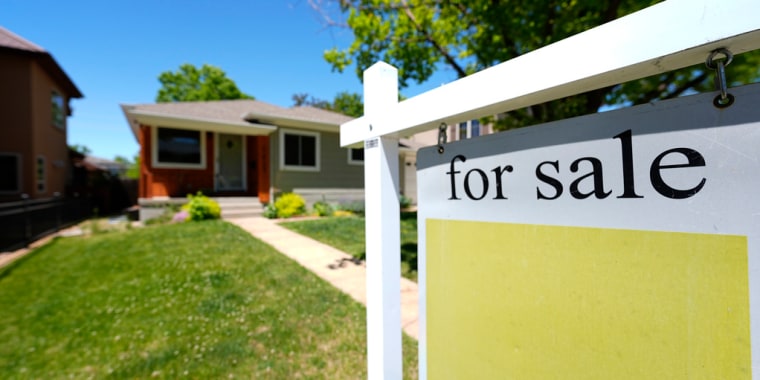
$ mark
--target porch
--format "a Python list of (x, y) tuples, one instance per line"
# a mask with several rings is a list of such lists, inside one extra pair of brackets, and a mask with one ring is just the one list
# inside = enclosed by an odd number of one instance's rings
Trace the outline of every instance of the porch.
[[(220, 204), (223, 219), (232, 219), (245, 217), (262, 216), (264, 209), (259, 197), (243, 196), (213, 196), (212, 194), (211, 198)], [(170, 198), (141, 198), (138, 200), (139, 208), (139, 220), (143, 222), (147, 220), (159, 217), (169, 208), (178, 208), (182, 205), (188, 202), (188, 198), (174, 197)]]

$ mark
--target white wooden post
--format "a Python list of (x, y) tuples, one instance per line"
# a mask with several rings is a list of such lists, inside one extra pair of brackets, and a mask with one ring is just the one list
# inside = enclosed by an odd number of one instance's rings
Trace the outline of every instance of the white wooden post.
[[(400, 209), (398, 195), (398, 137), (382, 136), (365, 140), (364, 148), (365, 202), (366, 226), (367, 306), (368, 379), (402, 379), (400, 284)], [(382, 126), (372, 124), (372, 120), (379, 120), (383, 114), (395, 108), (398, 102), (398, 76), (397, 69), (381, 61), (364, 72), (365, 116), (371, 122), (363, 126), (368, 131)]]

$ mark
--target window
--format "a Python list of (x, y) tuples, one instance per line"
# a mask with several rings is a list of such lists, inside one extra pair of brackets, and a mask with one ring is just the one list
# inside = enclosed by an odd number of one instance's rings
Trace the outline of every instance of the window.
[(200, 131), (178, 129), (162, 127), (153, 128), (153, 140), (154, 142), (152, 151), (153, 155), (153, 166), (161, 168), (178, 168), (201, 169), (205, 168), (206, 159), (205, 144), (205, 133)]
[(55, 91), (53, 91), (51, 95), (52, 125), (60, 129), (65, 129), (65, 119), (66, 115), (65, 106), (65, 102), (63, 96)]
[(481, 129), (479, 120), (476, 119), (468, 121), (459, 123), (458, 128), (458, 139), (463, 140), (469, 138), (477, 137), (481, 135)]
[(4, 173), (0, 177), (0, 194), (8, 194), (17, 193), (21, 191), (20, 185), (21, 163), (20, 155), (13, 153), (0, 153), (0, 173)]
[(319, 148), (319, 134), (314, 132), (296, 131), (280, 129), (280, 167), (284, 170), (311, 171), (319, 171), (320, 165), (319, 157), (320, 153)]
[(44, 156), (38, 156), (36, 162), (36, 189), (38, 193), (46, 193), (46, 160)]
[(480, 125), (479, 120), (472, 120), (471, 122), (470, 135), (471, 138), (480, 136)]
[(459, 140), (463, 140), (467, 138), (468, 136), (468, 122), (462, 122), (460, 123), (459, 124), (459, 128), (458, 132)]
[(364, 149), (362, 148), (349, 148), (348, 151), (348, 162), (349, 164), (353, 164), (360, 165), (364, 163)]

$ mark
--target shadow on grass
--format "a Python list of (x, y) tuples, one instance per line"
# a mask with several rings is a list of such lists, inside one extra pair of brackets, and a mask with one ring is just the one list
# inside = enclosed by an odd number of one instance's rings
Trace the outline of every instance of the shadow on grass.
[(34, 248), (29, 252), (0, 268), (0, 281), (4, 278), (10, 275), (16, 268), (20, 267), (23, 263), (37, 255), (46, 250), (57, 241), (61, 237), (55, 237), (49, 242), (40, 247)]

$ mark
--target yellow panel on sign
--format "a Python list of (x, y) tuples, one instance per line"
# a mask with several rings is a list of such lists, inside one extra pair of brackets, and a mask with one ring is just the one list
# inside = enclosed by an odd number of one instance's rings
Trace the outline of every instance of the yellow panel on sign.
[(428, 375), (432, 379), (741, 379), (751, 377), (747, 250), (747, 237), (737, 236), (438, 220), (427, 220), (427, 331)]

